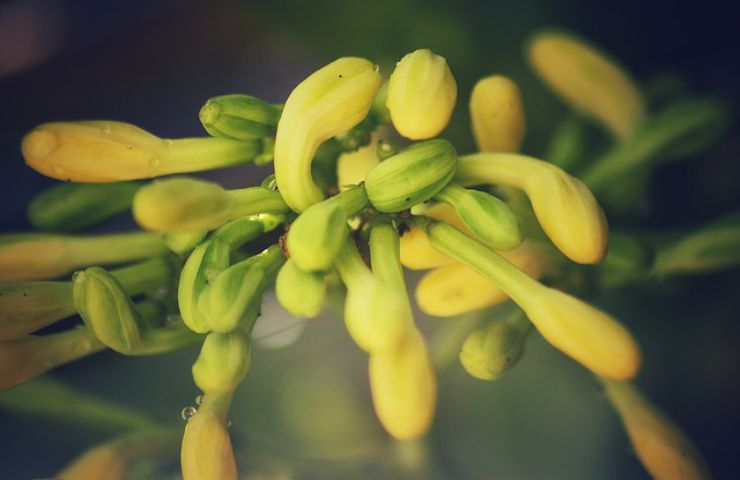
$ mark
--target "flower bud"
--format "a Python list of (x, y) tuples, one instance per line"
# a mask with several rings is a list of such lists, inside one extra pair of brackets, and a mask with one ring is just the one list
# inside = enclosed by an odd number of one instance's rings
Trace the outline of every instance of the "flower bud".
[(202, 480), (206, 479), (237, 480), (238, 476), (231, 442), (224, 418), (220, 414), (213, 410), (201, 408), (197, 413), (188, 420), (183, 438), (181, 450), (181, 461), (183, 480)]
[(472, 91), (469, 104), (472, 128), (479, 151), (488, 152), (518, 152), (525, 132), (525, 114), (519, 89), (513, 81), (503, 76), (489, 76), (478, 81)]
[(624, 70), (605, 55), (586, 43), (567, 33), (549, 31), (537, 34), (530, 42), (527, 53), (530, 64), (551, 89), (572, 107), (595, 119), (617, 137), (623, 140), (629, 137), (646, 116), (644, 101), (639, 89)]
[(448, 125), (457, 97), (457, 85), (445, 59), (427, 49), (421, 49), (408, 54), (399, 61), (389, 79), (386, 104), (390, 112), (393, 125), (402, 136), (414, 140), (422, 140), (436, 136)]
[(108, 184), (89, 184), (67, 183), (55, 186), (42, 192), (33, 199), (29, 205), (27, 213), (30, 222), (36, 229), (55, 232), (70, 232), (80, 230), (92, 226), (129, 209), (135, 193), (141, 185), (135, 182), (121, 182)]
[(512, 210), (506, 203), (494, 196), (481, 191), (464, 189), (458, 185), (450, 183), (436, 195), (436, 198), (452, 206), (468, 230), (483, 243), (497, 250), (507, 250), (517, 247), (522, 241), (522, 233), (520, 229), (519, 220)]
[(306, 272), (298, 268), (292, 259), (288, 259), (281, 268), (276, 278), (275, 291), (277, 299), (281, 306), (294, 316), (302, 318), (313, 318), (319, 315), (323, 307), (326, 295), (326, 282), (323, 274)]
[(251, 349), (249, 337), (246, 333), (238, 330), (229, 333), (212, 333), (208, 334), (203, 344), (199, 355), (192, 368), (193, 379), (198, 387), (207, 394), (222, 394), (233, 392), (246, 376), (251, 363)]
[(322, 200), (324, 196), (312, 178), (311, 165), (315, 153), (322, 142), (355, 126), (367, 116), (381, 83), (381, 79), (376, 66), (364, 59), (344, 56), (313, 73), (293, 90), (286, 102), (277, 129), (274, 154), (275, 175), (280, 191), (289, 207), (299, 212)]
[(369, 362), (369, 378), (374, 407), (380, 421), (386, 430), (395, 438), (404, 440), (421, 437), (428, 431), (432, 423), (436, 406), (436, 380), (423, 337), (414, 329), (399, 348), (383, 353), (372, 353)]
[(178, 289), (178, 302), (180, 313), (185, 324), (193, 331), (197, 333), (207, 333), (209, 329), (199, 307), (199, 303), (208, 285), (214, 281), (220, 273), (228, 267), (230, 262), (230, 249), (224, 242), (214, 239), (205, 242), (196, 247), (185, 263), (181, 272)]
[(687, 479), (697, 480), (710, 478), (710, 474), (703, 459), (688, 437), (676, 425), (654, 406), (631, 384), (604, 380), (607, 396), (621, 418), (636, 454), (652, 478), (659, 479)]
[(382, 212), (393, 213), (398, 212), (430, 199), (447, 185), (453, 176), (457, 167), (457, 154), (451, 143), (441, 139), (435, 139), (414, 144), (397, 154), (380, 163), (368, 173), (365, 184), (368, 197), (373, 207)]
[(44, 175), (66, 181), (97, 183), (147, 178), (177, 173), (191, 172), (224, 167), (247, 162), (260, 153), (261, 143), (218, 138), (201, 138), (164, 140), (130, 124), (108, 121), (46, 123), (37, 127), (23, 138), (21, 149), (27, 164)]
[(486, 327), (475, 331), (468, 335), (464, 342), (459, 355), (461, 364), (470, 375), (481, 380), (495, 380), (516, 364), (523, 354), (525, 342), (531, 330), (531, 325), (521, 311), (516, 311), (511, 317), (501, 321), (495, 321)]
[(295, 262), (297, 267), (306, 272), (320, 272), (330, 269), (347, 236), (348, 229), (346, 216), (341, 206), (337, 203), (319, 202), (306, 209), (292, 224), (287, 236), (287, 246), (291, 259)]
[(211, 136), (244, 140), (254, 140), (272, 135), (280, 117), (280, 110), (274, 106), (252, 96), (239, 94), (233, 94), (214, 97), (208, 100), (199, 112), (199, 118), (204, 128)]

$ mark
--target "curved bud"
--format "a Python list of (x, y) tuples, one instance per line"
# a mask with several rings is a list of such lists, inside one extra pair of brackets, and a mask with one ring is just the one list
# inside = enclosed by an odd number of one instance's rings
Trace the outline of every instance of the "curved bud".
[(607, 395), (619, 415), (637, 455), (643, 465), (654, 479), (675, 479), (698, 480), (711, 478), (706, 465), (698, 451), (684, 432), (653, 405), (632, 384), (603, 380)]
[(55, 232), (70, 232), (80, 230), (92, 226), (129, 209), (135, 193), (142, 184), (134, 182), (121, 182), (108, 184), (89, 184), (67, 183), (55, 186), (44, 191), (35, 197), (28, 206), (27, 215), (30, 223), (37, 229)]
[(306, 272), (298, 268), (292, 259), (288, 259), (281, 268), (276, 278), (275, 291), (277, 299), (281, 306), (291, 314), (301, 318), (313, 318), (319, 315), (323, 307), (326, 295), (326, 282), (323, 274)]
[(199, 117), (204, 128), (211, 136), (216, 137), (230, 138), (240, 140), (255, 140), (272, 135), (278, 123), (280, 116), (280, 111), (277, 107), (252, 96), (240, 94), (231, 94), (210, 98), (200, 110)]
[(74, 236), (43, 234), (18, 234), (0, 235), (0, 280), (38, 280), (55, 278), (69, 273), (80, 267), (91, 265), (109, 265), (138, 260), (165, 254), (167, 250), (158, 235), (145, 232), (126, 233), (91, 236)]
[(367, 116), (381, 83), (381, 79), (376, 66), (364, 59), (344, 56), (313, 73), (294, 89), (287, 100), (278, 125), (274, 153), (275, 176), (281, 193), (290, 207), (299, 213), (325, 197), (312, 178), (311, 165), (316, 150), (322, 142), (355, 126)]
[(230, 249), (225, 243), (214, 239), (204, 242), (194, 249), (185, 263), (181, 272), (178, 289), (178, 302), (180, 313), (185, 324), (196, 333), (207, 333), (209, 329), (199, 307), (199, 303), (208, 285), (216, 279), (219, 274), (229, 266), (230, 258)]
[(530, 42), (527, 53), (530, 64), (551, 89), (572, 107), (592, 117), (620, 139), (628, 138), (645, 117), (645, 102), (637, 86), (623, 69), (605, 55), (583, 41), (567, 33), (550, 31), (537, 34)]
[(481, 191), (465, 189), (455, 184), (450, 183), (434, 197), (452, 206), (463, 223), (472, 234), (485, 244), (497, 250), (507, 250), (517, 247), (523, 240), (518, 218), (506, 203), (494, 196)]
[(420, 49), (406, 55), (399, 61), (390, 77), (388, 84), (386, 105), (390, 113), (393, 125), (402, 136), (414, 140), (422, 140), (436, 136), (448, 125), (457, 97), (457, 85), (445, 59), (427, 49)]
[(251, 348), (248, 334), (237, 330), (230, 333), (209, 333), (203, 343), (198, 357), (192, 368), (192, 374), (196, 385), (207, 394), (226, 394), (235, 390), (245, 377), (251, 364)]
[(525, 342), (531, 330), (531, 325), (521, 311), (516, 311), (511, 317), (501, 321), (495, 321), (483, 329), (477, 330), (468, 335), (464, 342), (459, 355), (460, 362), (470, 375), (481, 380), (495, 380), (516, 364), (523, 354)]
[(488, 152), (515, 152), (519, 150), (525, 133), (525, 114), (519, 89), (513, 81), (503, 76), (489, 76), (478, 81), (472, 91), (469, 104), (472, 128), (479, 151)]
[(536, 217), (544, 231), (557, 248), (573, 261), (585, 264), (597, 263), (605, 256), (608, 238), (608, 228), (604, 214), (592, 193), (581, 181), (555, 166), (534, 158), (516, 154), (500, 153), (483, 153), (460, 157), (456, 180), (463, 185), (470, 185), (482, 183), (499, 184), (521, 189), (529, 196)]
[(201, 406), (198, 412), (188, 420), (183, 438), (181, 450), (181, 463), (183, 480), (201, 480), (206, 479), (237, 480), (238, 476), (231, 441), (223, 414)]
[(397, 154), (380, 163), (367, 174), (365, 186), (370, 203), (379, 211), (390, 213), (398, 212), (430, 199), (447, 185), (453, 176), (457, 167), (457, 155), (454, 147), (447, 140), (435, 139), (414, 144)]
[(133, 214), (136, 221), (144, 228), (155, 231), (166, 232), (194, 232), (213, 229), (232, 219), (263, 213), (285, 213), (289, 211), (278, 192), (262, 187), (254, 187), (236, 190), (225, 190), (219, 185), (208, 181), (184, 177), (156, 181), (141, 188), (134, 197)]
[(38, 126), (23, 138), (21, 149), (27, 164), (35, 170), (49, 177), (67, 181), (96, 183), (148, 178), (171, 174), (214, 169), (248, 162), (260, 153), (261, 143), (218, 138), (198, 138), (171, 140), (162, 139), (130, 124), (110, 121), (85, 121), (81, 122), (61, 122), (49, 123)]
[(395, 438), (404, 440), (422, 437), (430, 429), (436, 407), (436, 379), (423, 338), (419, 332), (414, 329), (400, 348), (381, 354), (371, 354), (369, 364), (369, 378), (374, 407), (380, 421), (386, 430)]

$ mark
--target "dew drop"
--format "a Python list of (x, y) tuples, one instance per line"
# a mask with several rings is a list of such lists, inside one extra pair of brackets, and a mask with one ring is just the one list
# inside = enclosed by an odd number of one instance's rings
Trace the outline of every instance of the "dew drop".
[(155, 169), (158, 168), (161, 162), (159, 158), (157, 157), (153, 157), (148, 160), (148, 163), (150, 167)]
[(185, 421), (187, 421), (197, 413), (197, 409), (195, 407), (191, 406), (185, 406), (181, 411), (181, 418)]
[(204, 400), (204, 396), (202, 395), (198, 395), (195, 399), (196, 406), (197, 405), (201, 406)]

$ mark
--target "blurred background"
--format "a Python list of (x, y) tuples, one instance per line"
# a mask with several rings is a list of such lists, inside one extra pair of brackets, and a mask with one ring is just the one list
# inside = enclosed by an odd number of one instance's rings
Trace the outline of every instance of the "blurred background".
[[(417, 0), (329, 1), (175, 1), (14, 0), (0, 6), (0, 231), (28, 231), (24, 208), (34, 194), (54, 183), (26, 167), (18, 149), (22, 135), (37, 124), (57, 120), (106, 119), (130, 122), (163, 137), (201, 136), (197, 112), (207, 98), (224, 93), (246, 93), (279, 103), (309, 73), (341, 55), (370, 57), (386, 76), (400, 57), (416, 48), (429, 48), (446, 57), (458, 83), (460, 101), (446, 135), (463, 152), (474, 149), (467, 116), (467, 99), (476, 79), (495, 72), (513, 77), (521, 87), (528, 116), (524, 152), (538, 157), (567, 109), (529, 71), (522, 52), (528, 36), (544, 26), (566, 27), (598, 44), (629, 68), (639, 82), (646, 85), (667, 73), (694, 92), (721, 97), (734, 112), (727, 135), (707, 154), (662, 166), (650, 186), (650, 209), (628, 221), (639, 228), (685, 228), (740, 208), (740, 124), (737, 119), (740, 103), (737, 18), (731, 2), (672, 3), (629, 0), (613, 2), (522, 0), (517, 2)], [(308, 324), (297, 324), (270, 301), (254, 335), (262, 340), (254, 352), (253, 367), (232, 408), (231, 429), (242, 474), (247, 478), (404, 478), (403, 467), (427, 455), (446, 478), (624, 479), (645, 477), (612, 410), (589, 374), (533, 335), (521, 363), (499, 381), (487, 384), (468, 376), (454, 360), (440, 375), (440, 401), (435, 425), (424, 451), (408, 451), (391, 443), (374, 417), (366, 383), (366, 357), (349, 340), (338, 317), (328, 314)], [(740, 273), (736, 270), (625, 289), (593, 300), (627, 324), (644, 346), (644, 368), (636, 382), (694, 440), (717, 478), (740, 478), (740, 294)], [(110, 351), (59, 369), (53, 375), (86, 392), (144, 411), (165, 423), (179, 423), (180, 410), (198, 395), (189, 373), (196, 349), (154, 358), (125, 358)], [(50, 421), (0, 410), (0, 477), (14, 479), (49, 477), (88, 446), (109, 438), (112, 433), (59, 420)], [(205, 175), (230, 187), (253, 184), (268, 174), (265, 167), (241, 167)], [(436, 330), (449, 320), (423, 318), (423, 329)], [(177, 459), (173, 453), (165, 478), (176, 477)], [(107, 228), (131, 226), (128, 218)]]

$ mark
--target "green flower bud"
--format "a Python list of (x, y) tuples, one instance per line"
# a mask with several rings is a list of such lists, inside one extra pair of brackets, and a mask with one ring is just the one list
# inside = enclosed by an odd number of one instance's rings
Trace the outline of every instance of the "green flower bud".
[(286, 203), (295, 211), (300, 212), (323, 199), (324, 195), (312, 178), (311, 165), (319, 145), (334, 136), (347, 131), (359, 123), (367, 116), (381, 83), (377, 67), (366, 59), (347, 57), (337, 60), (313, 73), (296, 87), (287, 100), (278, 126), (275, 143), (274, 162), (276, 179)]
[(382, 212), (392, 213), (402, 211), (431, 198), (446, 186), (454, 175), (457, 167), (457, 155), (453, 145), (441, 138), (417, 143), (380, 163), (367, 174), (365, 186), (369, 200), (373, 207)]
[(313, 318), (319, 315), (323, 307), (326, 295), (326, 282), (323, 274), (306, 272), (298, 268), (292, 259), (288, 259), (281, 268), (276, 279), (275, 289), (277, 300), (283, 308), (296, 317), (305, 318)]
[(85, 323), (100, 341), (108, 347), (124, 355), (153, 355), (190, 345), (197, 337), (180, 323), (160, 328), (151, 328), (154, 324), (162, 323), (146, 317), (164, 317), (165, 311), (154, 302), (147, 301), (135, 306), (122, 286), (110, 273), (99, 267), (91, 267), (84, 271), (76, 273), (73, 280), (73, 295), (76, 308)]
[(347, 220), (368, 206), (366, 191), (361, 187), (356, 187), (344, 191), (329, 199), (313, 205), (304, 211), (292, 224), (287, 236), (287, 246), (291, 259), (295, 262), (296, 266), (305, 272), (318, 272), (330, 269), (341, 248), (347, 235)]
[(251, 361), (251, 348), (248, 334), (238, 330), (230, 333), (211, 333), (206, 337), (198, 357), (192, 368), (192, 375), (197, 386), (207, 394), (224, 394), (234, 391), (247, 374)]
[(136, 220), (142, 227), (151, 230), (165, 232), (190, 232), (213, 229), (235, 218), (264, 213), (285, 213), (289, 211), (279, 193), (263, 187), (255, 187), (236, 190), (226, 190), (214, 183), (185, 177), (157, 181), (141, 188), (134, 198), (133, 213)]
[(645, 279), (649, 273), (655, 257), (653, 250), (647, 245), (631, 235), (620, 233), (613, 233), (610, 238), (607, 255), (597, 268), (600, 283), (605, 288), (612, 288)]
[(167, 249), (157, 234), (141, 232), (90, 236), (73, 236), (42, 234), (13, 234), (0, 236), (0, 280), (38, 280), (55, 278), (71, 272), (78, 268), (90, 265), (108, 265), (128, 262), (166, 254)]
[(394, 127), (402, 136), (414, 140), (421, 140), (437, 136), (448, 125), (457, 97), (457, 85), (445, 59), (427, 49), (421, 49), (408, 54), (398, 62), (389, 80), (388, 85), (386, 105), (390, 113)]
[(487, 245), (498, 250), (508, 250), (517, 247), (523, 240), (518, 218), (507, 204), (494, 196), (481, 191), (465, 189), (455, 184), (450, 183), (434, 197), (453, 207), (464, 224), (477, 238)]
[(213, 239), (200, 244), (189, 256), (182, 269), (178, 289), (178, 306), (184, 322), (192, 331), (199, 333), (207, 333), (209, 329), (199, 307), (201, 297), (209, 286), (218, 276), (224, 270), (230, 265), (231, 248), (223, 242)]
[(204, 128), (211, 136), (229, 138), (240, 140), (253, 140), (272, 135), (280, 117), (280, 110), (274, 106), (255, 97), (239, 94), (232, 94), (214, 97), (208, 100), (199, 112), (199, 118)]
[(57, 122), (40, 125), (23, 138), (21, 149), (27, 164), (44, 175), (66, 181), (97, 183), (148, 178), (172, 174), (207, 170), (242, 164), (254, 159), (260, 152), (261, 142), (216, 138), (162, 139), (130, 124), (108, 121), (87, 121), (83, 122)]
[(44, 191), (35, 197), (29, 205), (27, 213), (30, 222), (36, 229), (55, 232), (70, 232), (80, 230), (92, 226), (129, 209), (135, 193), (142, 184), (134, 182), (122, 182), (107, 184), (89, 184), (67, 183), (55, 186)]
[(205, 320), (205, 324), (208, 329), (215, 332), (226, 333), (238, 328), (241, 324), (247, 331), (259, 313), (261, 304), (261, 298), (268, 279), (272, 277), (282, 263), (283, 257), (279, 246), (273, 245), (261, 253), (229, 267), (219, 274), (208, 287), (201, 298), (198, 305)]
[(485, 328), (472, 332), (465, 340), (459, 355), (460, 361), (467, 372), (474, 377), (483, 380), (495, 380), (516, 364), (523, 354), (525, 341), (532, 329), (531, 325), (521, 311), (517, 311), (513, 316), (502, 321), (495, 321)]

